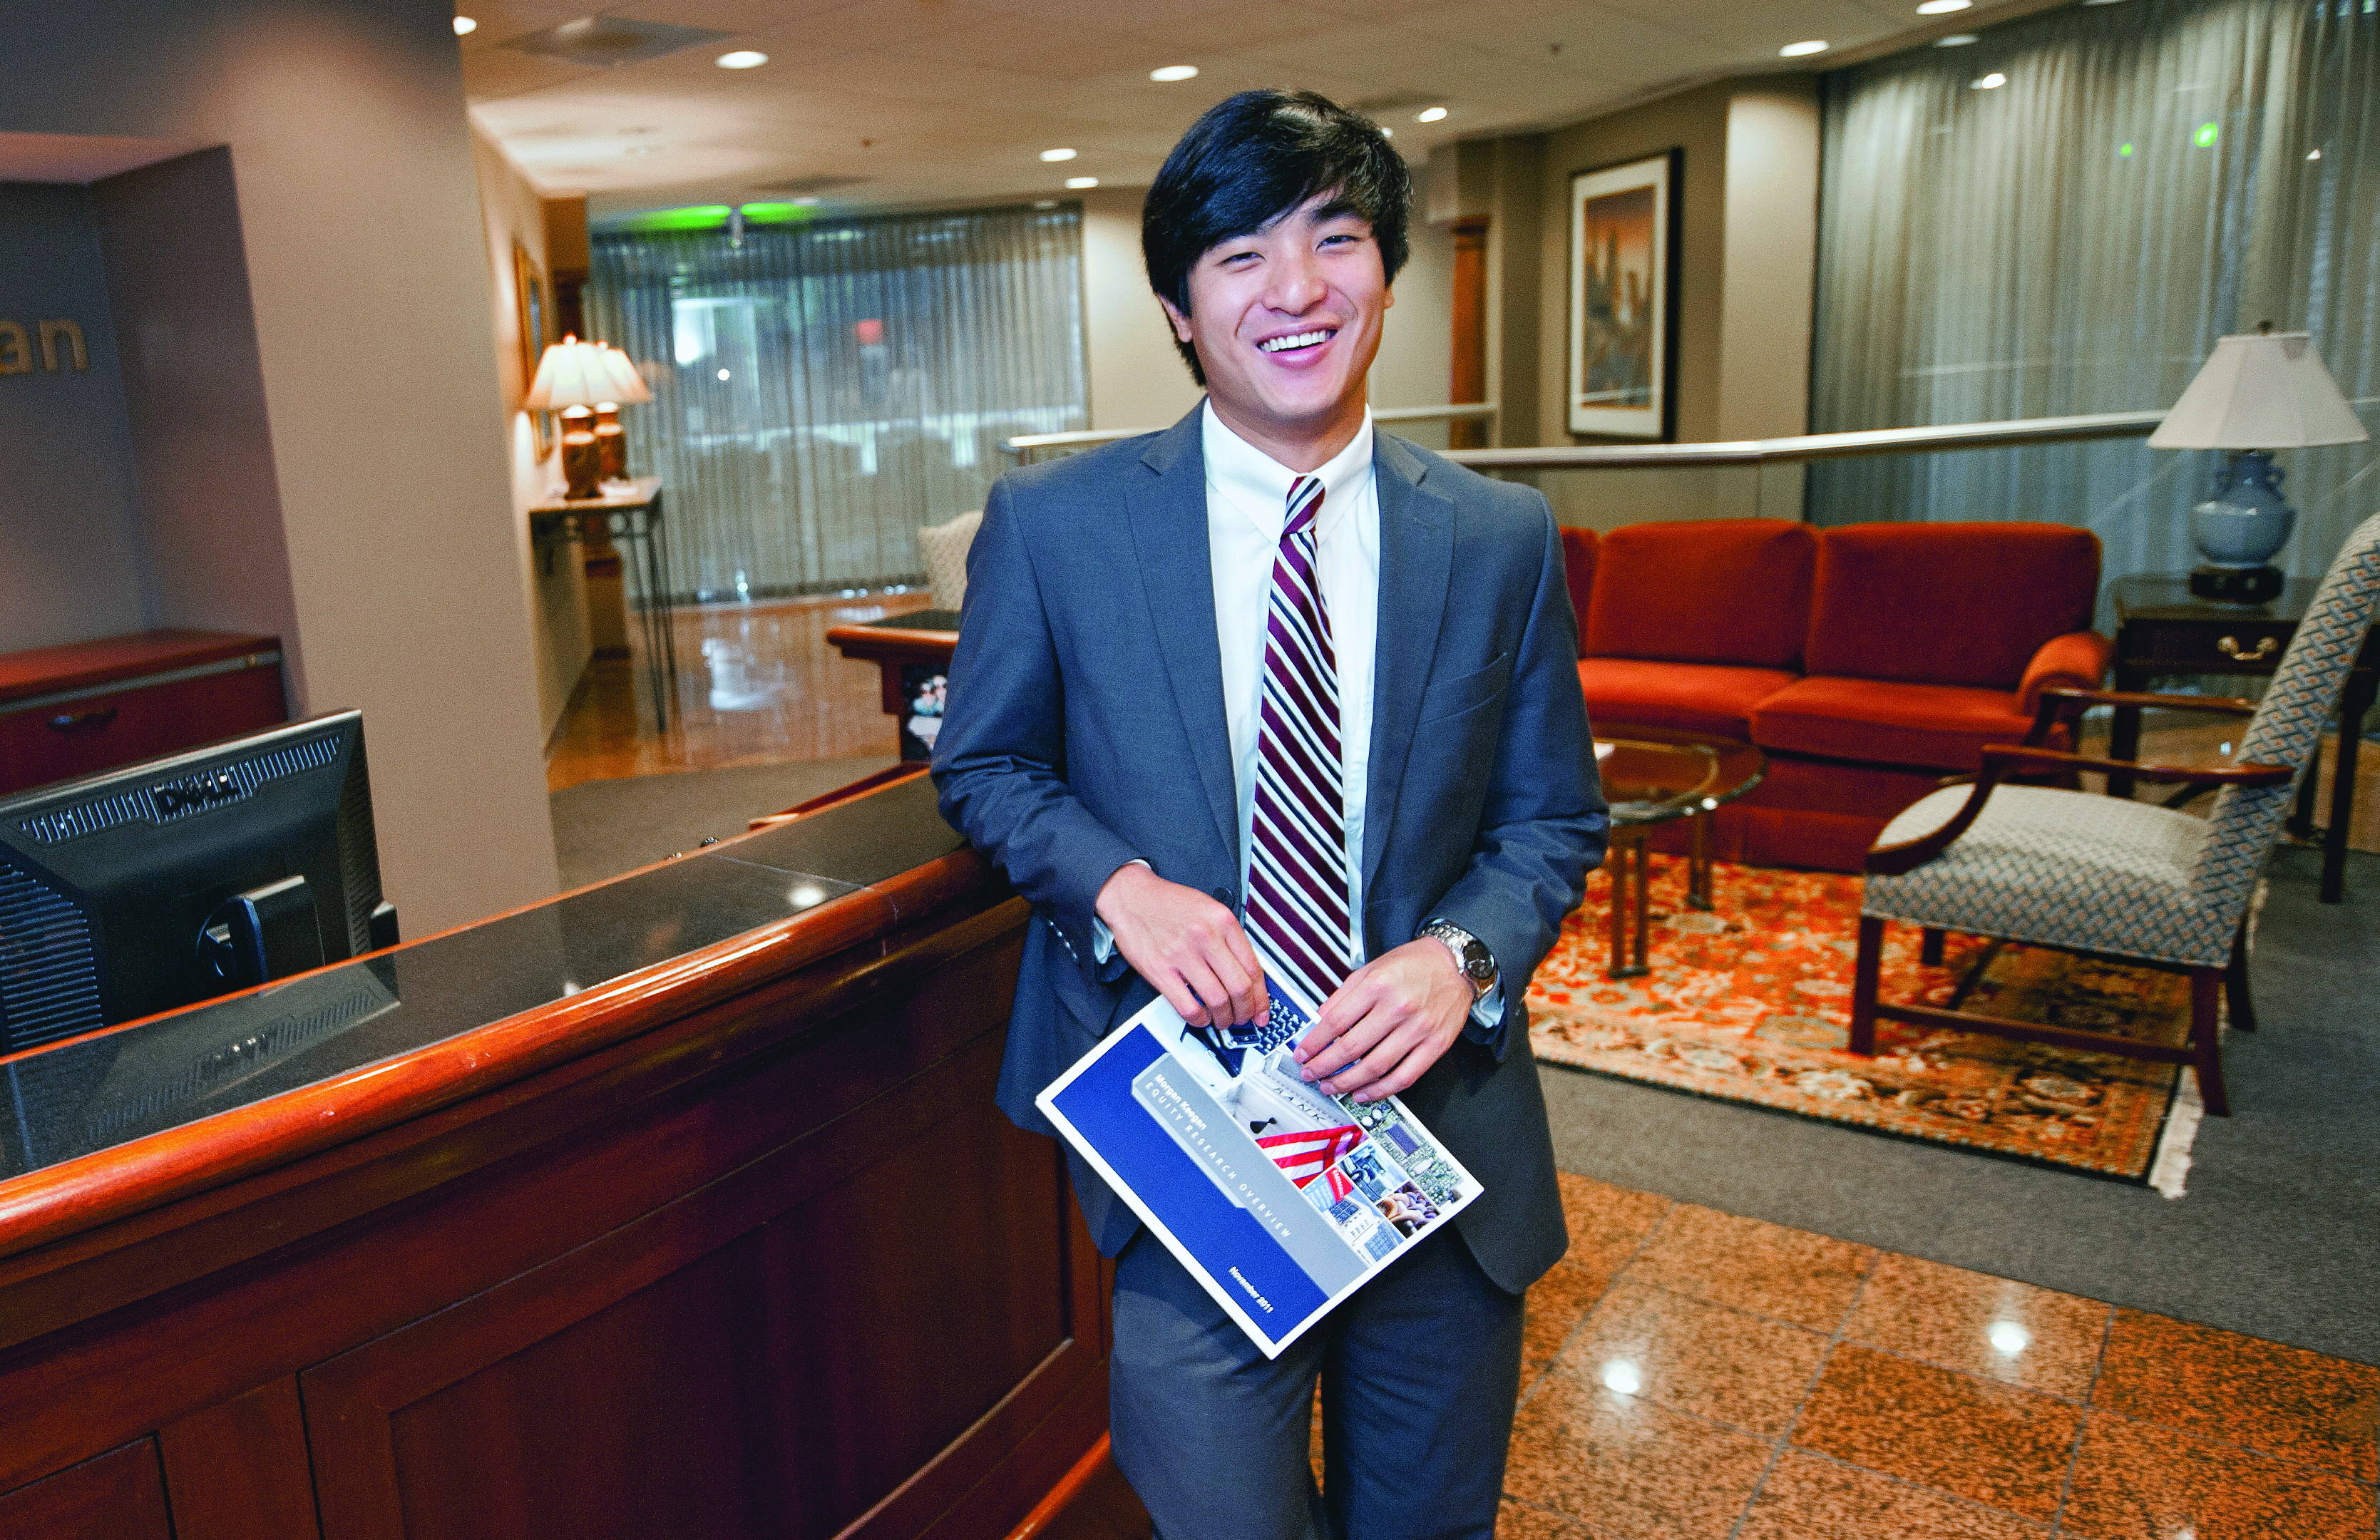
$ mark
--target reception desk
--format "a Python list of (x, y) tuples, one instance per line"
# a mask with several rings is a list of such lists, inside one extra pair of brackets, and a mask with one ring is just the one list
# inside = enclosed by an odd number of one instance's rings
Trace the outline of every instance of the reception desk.
[[(1105, 1267), (1085, 1235), (1052, 1142), (1014, 1130), (990, 1102), (1026, 907), (939, 819), (921, 776), (564, 898), (224, 1000), (0, 1061), (0, 1534), (179, 1540), (467, 1536), (984, 1536), (1064, 1533), (1069, 1473), (1097, 1488), (1106, 1414)], [(1130, 1533), (1111, 1513), (1083, 1533)]]

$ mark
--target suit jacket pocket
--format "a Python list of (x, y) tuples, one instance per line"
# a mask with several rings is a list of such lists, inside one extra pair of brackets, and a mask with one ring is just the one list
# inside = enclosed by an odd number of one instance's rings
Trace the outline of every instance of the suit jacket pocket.
[(1434, 682), (1424, 691), (1415, 725), (1425, 725), (1471, 709), (1500, 696), (1508, 685), (1512, 670), (1511, 654), (1500, 654), (1488, 667), (1471, 673)]

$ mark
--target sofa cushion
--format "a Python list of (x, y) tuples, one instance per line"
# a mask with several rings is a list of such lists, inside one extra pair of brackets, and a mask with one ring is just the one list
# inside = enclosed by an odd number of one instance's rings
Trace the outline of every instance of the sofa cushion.
[(1597, 552), (1597, 536), (1593, 530), (1565, 526), (1560, 528), (1566, 582), (1580, 636), (1580, 656), (1585, 655), (1585, 621), (1591, 600)]
[(1971, 771), (1980, 769), (1980, 751), (1985, 745), (2020, 743), (2031, 724), (2013, 691), (1813, 674), (1767, 696), (1751, 711), (1751, 740), (1763, 748), (1865, 762)]
[(1585, 654), (1590, 657), (1651, 659), (1775, 670), (1798, 670), (1808, 621), (1808, 599), (1816, 548), (1815, 532), (1802, 524), (1774, 519), (1718, 519), (1636, 524), (1605, 534), (1597, 552), (1594, 596), (1586, 616)]
[(2051, 638), (2089, 627), (2095, 601), (2100, 563), (2099, 540), (2087, 530), (2046, 523), (1899, 523), (1843, 526), (1820, 532), (1804, 667), (1812, 674), (2014, 690), (2038, 650)]
[(1796, 676), (1785, 671), (1598, 657), (1580, 660), (1578, 667), (1590, 721), (1599, 734), (1631, 725), (1668, 728), (1742, 740), (1749, 737), (1748, 720), (1755, 705), (1794, 682)]

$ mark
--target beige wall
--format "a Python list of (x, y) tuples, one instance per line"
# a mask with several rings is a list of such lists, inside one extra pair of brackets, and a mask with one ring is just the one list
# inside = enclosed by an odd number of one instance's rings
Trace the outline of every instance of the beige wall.
[(501, 390), (502, 425), (509, 460), (511, 498), (525, 598), (533, 620), (540, 731), (550, 740), (593, 655), (582, 548), (573, 540), (532, 550), (526, 510), (547, 497), (560, 472), (552, 450), (538, 455), (532, 418), (515, 407), (527, 389), (513, 249), (516, 242), (548, 276), (549, 306), (553, 262), (550, 260), (544, 204), (534, 188), (497, 145), (474, 127), (470, 135), (491, 281), (492, 320)]
[[(1513, 136), (1440, 152), (1439, 161), (1464, 167), (1463, 197), (1445, 200), (1446, 212), (1489, 213), (1489, 377), (1499, 382), (1504, 408), (1500, 443), (1512, 444), (1588, 443), (1566, 431), (1570, 179), (1572, 174), (1681, 148), (1684, 152), (1680, 213), (1677, 440), (1690, 443), (1784, 435), (1805, 431), (1818, 170), (1818, 113), (1814, 77), (1779, 75), (1715, 83), (1539, 135)], [(1681, 472), (1547, 473), (1538, 479), (1564, 522), (1606, 528), (1646, 519), (1753, 515), (1800, 517), (1799, 467)]]
[[(297, 706), (309, 711), (359, 706), (367, 719), (383, 881), (414, 936), (552, 893), (558, 882), (545, 799), (533, 647), (511, 499), (485, 249), (448, 0), (121, 0), (105, 7), (45, 7), (42, 25), (13, 30), (11, 67), (0, 79), (0, 132), (144, 137), (225, 148), (246, 271), (261, 423), (233, 425), (252, 455), (225, 462), (244, 483), (215, 490), (259, 527), (277, 519), (282, 546), (236, 545), (237, 562), (285, 564), (290, 623), (284, 630)], [(193, 340), (161, 332), (152, 344), (189, 374), (206, 372)], [(191, 273), (193, 288), (230, 282), (222, 273)]]

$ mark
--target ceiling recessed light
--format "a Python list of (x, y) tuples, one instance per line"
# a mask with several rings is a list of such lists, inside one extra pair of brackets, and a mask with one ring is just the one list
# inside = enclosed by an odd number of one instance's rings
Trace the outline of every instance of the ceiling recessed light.
[(1076, 158), (1078, 152), (1072, 148), (1053, 148), (1039, 152), (1039, 159), (1046, 163), (1055, 163), (1068, 161)]
[(1968, 8), (1972, 6), (1973, 0), (1923, 0), (1916, 7), (1917, 14), (1929, 16), (1946, 14)]
[(1432, 123), (1443, 120), (1448, 116), (1448, 110), (1442, 106), (1432, 106), (1416, 115), (1416, 122)]
[(1998, 72), (1991, 72), (1971, 82), (1971, 89), (1983, 90), (1998, 89), (2007, 83), (2007, 76)]
[(754, 68), (770, 62), (766, 54), (751, 50), (737, 50), (720, 55), (715, 62), (719, 67), (736, 70)]
[(453, 19), (454, 31), (458, 36), (467, 35), (476, 30), (479, 24), (475, 18), (467, 16), (457, 15)]
[(1081, 190), (1099, 187), (1099, 178), (1092, 176), (1077, 176), (1066, 178), (1063, 185), (1070, 189)]
[(1800, 57), (1826, 52), (1829, 45), (1828, 42), (1820, 40), (1811, 40), (1791, 43), (1779, 49), (1779, 55), (1785, 57)]
[(1149, 78), (1152, 81), (1164, 82), (1175, 82), (1196, 78), (1199, 72), (1197, 67), (1187, 65), (1176, 65), (1159, 67), (1150, 71)]
[(1954, 33), (1935, 40), (1934, 45), (1939, 47), (1950, 47), (1964, 46), (1979, 42), (1979, 35), (1971, 33)]

